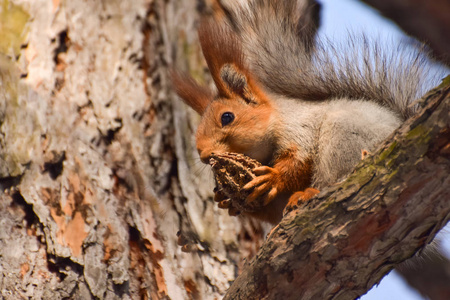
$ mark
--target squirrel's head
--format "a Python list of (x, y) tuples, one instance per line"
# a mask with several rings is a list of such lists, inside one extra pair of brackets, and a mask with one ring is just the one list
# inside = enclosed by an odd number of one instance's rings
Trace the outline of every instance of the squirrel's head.
[(182, 99), (202, 116), (196, 135), (197, 147), (202, 162), (208, 163), (211, 153), (235, 152), (244, 154), (258, 160), (262, 163), (267, 163), (271, 160), (273, 151), (273, 130), (274, 110), (267, 96), (245, 66), (245, 60), (239, 39), (226, 24), (204, 19), (199, 27), (199, 37), (203, 53), (219, 94), (214, 95), (210, 90), (199, 85), (190, 77), (176, 72), (172, 72), (172, 80), (176, 91)]
[[(272, 130), (275, 111), (266, 95), (259, 87), (255, 80), (250, 76), (233, 64), (226, 64), (220, 69), (219, 78), (215, 79), (219, 95), (213, 96), (212, 92), (205, 88), (200, 86), (191, 78), (175, 73), (172, 76), (173, 83), (178, 94), (184, 101), (202, 116), (196, 135), (197, 148), (201, 159), (204, 163), (208, 163), (211, 153), (235, 152), (244, 154), (263, 163), (269, 163), (273, 150), (273, 137)], [(216, 81), (220, 79), (220, 85)]]

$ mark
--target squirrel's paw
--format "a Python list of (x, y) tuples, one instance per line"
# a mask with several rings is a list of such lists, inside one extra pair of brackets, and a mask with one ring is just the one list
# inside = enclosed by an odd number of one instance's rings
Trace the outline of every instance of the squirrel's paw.
[(240, 211), (236, 208), (232, 206), (232, 202), (222, 191), (215, 187), (214, 192), (214, 201), (218, 203), (218, 207), (222, 209), (228, 209), (228, 214), (231, 216), (236, 216), (240, 214)]
[(262, 202), (264, 206), (271, 202), (281, 191), (279, 184), (279, 171), (273, 168), (266, 166), (262, 166), (253, 169), (254, 174), (257, 176), (243, 187), (243, 190), (250, 192), (249, 196), (247, 198), (247, 202), (249, 203), (257, 200)]
[(298, 208), (299, 204), (308, 201), (320, 192), (319, 190), (312, 188), (308, 188), (303, 191), (300, 191), (296, 192), (290, 196), (288, 203), (285, 208), (283, 212), (283, 215), (285, 215), (291, 211), (292, 211)]

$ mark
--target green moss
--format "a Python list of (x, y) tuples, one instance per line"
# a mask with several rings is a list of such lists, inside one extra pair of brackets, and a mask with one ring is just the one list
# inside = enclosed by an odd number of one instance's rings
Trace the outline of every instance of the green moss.
[(285, 226), (288, 228), (292, 227), (297, 226), (304, 228), (308, 227), (308, 225), (311, 225), (311, 219), (308, 217), (303, 216), (305, 215), (297, 215), (293, 221), (290, 225), (293, 225), (291, 226)]
[(379, 155), (376, 161), (377, 164), (384, 161), (389, 157), (393, 157), (391, 156), (396, 152), (398, 144), (397, 141), (394, 141), (390, 146)]
[(35, 110), (27, 105), (29, 97), (37, 96), (29, 93), (28, 88), (22, 83), (20, 83), (19, 71), (10, 58), (7, 57), (0, 53), (0, 132), (3, 138), (0, 141), (0, 177), (17, 176), (23, 173), (26, 164), (30, 162), (33, 150), (39, 148), (41, 126), (38, 121)]
[(417, 139), (423, 139), (426, 143), (429, 139), (429, 129), (424, 126), (420, 124), (420, 125), (417, 126), (409, 132), (407, 134), (405, 138), (410, 140), (412, 139), (416, 140)]
[(441, 84), (437, 87), (439, 88), (442, 88), (446, 86), (449, 86), (450, 84), (450, 75), (447, 76), (443, 79)]
[(20, 50), (20, 46), (24, 43), (27, 32), (26, 25), (30, 16), (27, 12), (23, 10), (20, 6), (10, 3), (9, 0), (0, 0), (0, 53), (11, 55), (18, 55)]
[(362, 185), (368, 182), (373, 176), (376, 172), (377, 168), (373, 165), (368, 165), (361, 168), (357, 168), (356, 170), (343, 185), (342, 188), (344, 190), (348, 190), (355, 186), (356, 185), (358, 189)]
[(18, 99), (18, 88), (19, 74), (15, 66), (11, 61), (11, 59), (0, 53), (0, 83), (2, 88), (0, 98), (3, 101), (8, 102), (8, 105), (12, 105), (15, 108), (19, 107)]
[(385, 176), (383, 180), (386, 182), (389, 182), (392, 178), (396, 176), (399, 170), (397, 169), (395, 170), (393, 170)]

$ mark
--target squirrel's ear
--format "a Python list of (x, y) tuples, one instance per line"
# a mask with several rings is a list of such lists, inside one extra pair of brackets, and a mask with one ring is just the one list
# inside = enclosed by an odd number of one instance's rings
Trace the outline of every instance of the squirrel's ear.
[(220, 75), (223, 82), (233, 94), (240, 96), (241, 98), (249, 104), (261, 104), (267, 100), (265, 95), (258, 86), (254, 79), (247, 73), (243, 70), (239, 70), (235, 65), (231, 64), (225, 64), (220, 71)]
[(239, 96), (243, 99), (248, 103), (256, 103), (255, 96), (249, 83), (246, 75), (238, 70), (234, 65), (230, 64), (226, 64), (221, 68), (220, 75), (222, 80), (231, 92)]
[(221, 75), (221, 71), (226, 64), (232, 64), (236, 66), (240, 69), (243, 69), (244, 61), (244, 57), (240, 42), (238, 38), (226, 24), (217, 22), (209, 18), (205, 17), (201, 21), (198, 32), (203, 54), (208, 65), (209, 69), (218, 91), (220, 97), (228, 98), (232, 97), (232, 93), (229, 89), (228, 85), (224, 83)]
[(183, 101), (202, 116), (206, 108), (209, 104), (214, 98), (213, 94), (209, 88), (199, 85), (191, 76), (174, 70), (170, 70), (170, 75), (174, 88), (177, 94), (181, 97)]
[(224, 23), (215, 22), (209, 18), (203, 19), (199, 28), (199, 37), (201, 44), (203, 53), (216, 86), (220, 97), (231, 98), (236, 95), (239, 96), (248, 103), (260, 103), (266, 98), (256, 82), (252, 77), (247, 67), (246, 67), (244, 54), (240, 40), (228, 25)]

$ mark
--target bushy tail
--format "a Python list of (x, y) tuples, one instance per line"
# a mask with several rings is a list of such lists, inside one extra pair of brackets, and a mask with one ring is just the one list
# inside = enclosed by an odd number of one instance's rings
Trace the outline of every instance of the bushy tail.
[(318, 41), (316, 37), (319, 21), (319, 5), (313, 0), (260, 0), (238, 1), (222, 0), (221, 4), (225, 12), (227, 23), (241, 40), (248, 66), (261, 83), (271, 92), (305, 100), (317, 101), (337, 98), (364, 99), (377, 102), (395, 111), (405, 120), (414, 112), (411, 102), (419, 98), (430, 88), (437, 84), (443, 73), (433, 75), (429, 61), (423, 47), (415, 47), (407, 43), (397, 46), (383, 45), (364, 36), (349, 36), (348, 40), (337, 45), (327, 40)]

